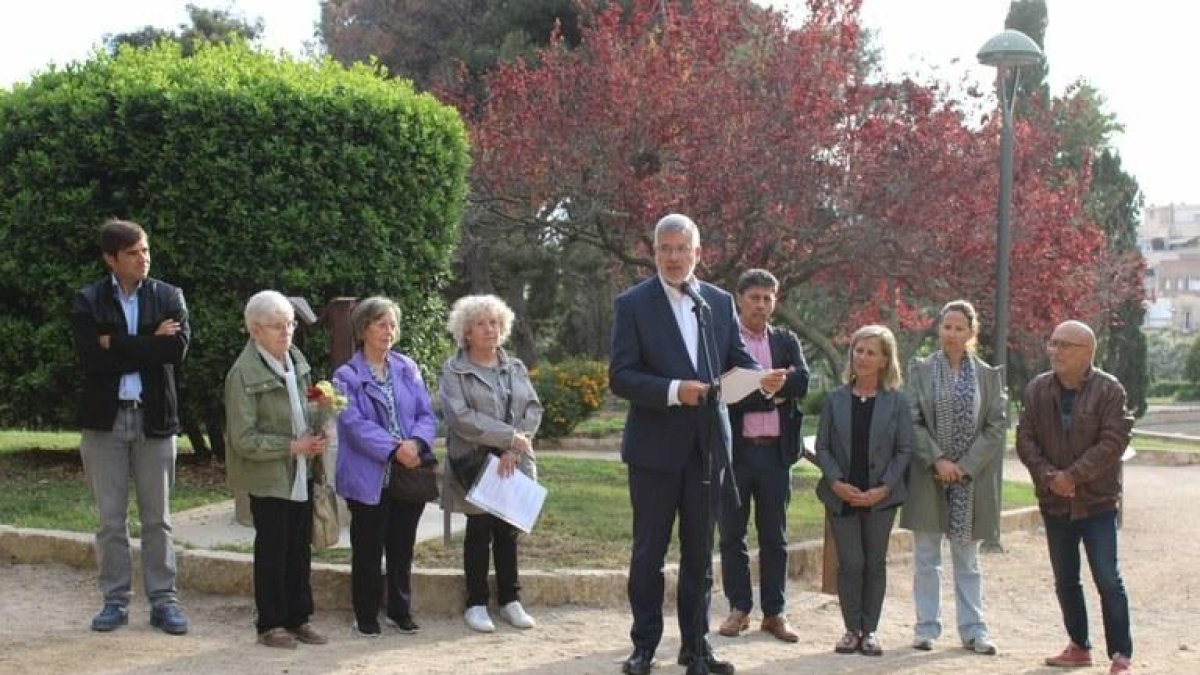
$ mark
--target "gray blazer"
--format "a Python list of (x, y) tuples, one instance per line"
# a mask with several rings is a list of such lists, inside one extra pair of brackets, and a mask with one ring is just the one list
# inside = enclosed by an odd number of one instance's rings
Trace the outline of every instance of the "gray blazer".
[[(870, 428), (869, 451), (869, 481), (871, 486), (887, 485), (890, 490), (889, 496), (874, 506), (872, 510), (882, 510), (902, 504), (906, 497), (906, 474), (913, 448), (914, 439), (908, 400), (903, 392), (880, 390), (877, 395)], [(831, 484), (838, 480), (847, 480), (851, 469), (851, 385), (844, 385), (830, 393), (821, 414), (816, 441), (815, 451), (822, 476), (817, 486), (817, 495), (831, 512), (839, 513), (844, 502), (832, 492)]]
[[(516, 433), (536, 434), (544, 410), (532, 385), (528, 372), (522, 361), (509, 356), (499, 348), (500, 374), (506, 385), (511, 380), (512, 394), (510, 404), (513, 419), (506, 423), (505, 398), (489, 384), (480, 367), (472, 363), (460, 348), (444, 365), (439, 380), (439, 394), (441, 409), (447, 428), (446, 442), (448, 458), (459, 457), (473, 453), (483, 455), (488, 453), (487, 447), (509, 448)], [(465, 489), (460, 485), (447, 461), (443, 475), (442, 508), (448, 511), (479, 514), (484, 512), (465, 500)], [(522, 454), (516, 467), (535, 481), (537, 477), (535, 458), (532, 451)]]
[[(966, 453), (957, 463), (971, 478), (975, 489), (973, 532), (976, 539), (997, 543), (999, 536), (999, 519), (1001, 508), (1001, 469), (1005, 444), (1007, 396), (1003, 386), (1001, 371), (971, 355), (975, 371), (979, 405), (974, 439)], [(930, 358), (915, 358), (910, 362), (906, 390), (909, 397), (916, 441), (912, 466), (909, 477), (909, 495), (901, 519), (901, 526), (915, 531), (946, 532), (948, 527), (947, 505), (943, 490), (934, 480), (933, 464), (944, 454), (937, 445), (933, 366)]]

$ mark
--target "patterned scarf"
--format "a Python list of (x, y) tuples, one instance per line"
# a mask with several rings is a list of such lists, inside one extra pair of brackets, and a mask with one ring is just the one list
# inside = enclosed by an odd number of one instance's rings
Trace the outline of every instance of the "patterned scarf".
[[(952, 369), (945, 354), (939, 350), (932, 357), (934, 380), (935, 424), (935, 439), (943, 454), (949, 460), (957, 462), (966, 454), (976, 435), (976, 415), (975, 411), (976, 383), (973, 362), (969, 356), (964, 356), (957, 374)], [(948, 535), (955, 540), (969, 542), (973, 540), (974, 485), (969, 478), (961, 482), (946, 486), (945, 490), (948, 501)]]

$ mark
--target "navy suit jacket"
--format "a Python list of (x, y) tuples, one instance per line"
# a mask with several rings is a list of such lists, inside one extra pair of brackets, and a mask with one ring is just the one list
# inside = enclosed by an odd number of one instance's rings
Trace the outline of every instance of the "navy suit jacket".
[[(693, 366), (661, 280), (656, 274), (622, 293), (615, 301), (609, 380), (612, 393), (630, 402), (621, 448), (622, 460), (629, 465), (659, 471), (682, 471), (693, 453), (707, 442), (713, 450), (715, 469), (730, 465), (729, 451), (711, 425), (710, 406), (668, 406), (668, 393), (671, 380), (712, 380), (705, 366), (703, 328), (699, 352), (699, 366)], [(732, 295), (715, 286), (700, 281), (700, 294), (710, 306), (716, 375), (736, 366), (758, 369), (758, 365), (746, 349), (738, 328)], [(728, 413), (724, 406), (719, 406), (720, 422), (728, 427)]]

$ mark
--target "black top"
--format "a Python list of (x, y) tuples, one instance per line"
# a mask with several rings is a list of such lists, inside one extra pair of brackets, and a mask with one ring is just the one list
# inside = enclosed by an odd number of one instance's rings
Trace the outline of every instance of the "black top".
[(1063, 389), (1061, 393), (1061, 412), (1063, 429), (1070, 433), (1074, 405), (1076, 398), (1077, 391), (1072, 389)]
[(870, 428), (876, 399), (872, 396), (864, 399), (858, 396), (852, 396), (851, 417), (851, 466), (848, 482), (861, 490), (870, 490), (869, 479), (869, 452)]

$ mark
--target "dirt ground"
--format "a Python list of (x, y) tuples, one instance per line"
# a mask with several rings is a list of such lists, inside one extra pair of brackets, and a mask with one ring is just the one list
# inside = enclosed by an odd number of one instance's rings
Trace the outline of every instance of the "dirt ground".
[[(530, 607), (540, 626), (523, 633), (498, 622), (495, 635), (470, 634), (460, 619), (417, 617), (424, 629), (416, 636), (387, 635), (377, 641), (352, 638), (348, 612), (317, 612), (313, 622), (332, 637), (330, 645), (285, 651), (255, 646), (250, 598), (184, 595), (193, 630), (186, 637), (168, 637), (147, 626), (148, 611), (141, 602), (131, 606), (131, 625), (111, 634), (92, 633), (86, 626), (99, 605), (91, 572), (62, 567), (0, 564), (0, 673), (253, 673), (257, 675), (320, 673), (536, 673), (619, 673), (619, 662), (628, 652), (629, 611)], [(1005, 538), (1005, 552), (984, 556), (987, 617), (1002, 654), (984, 658), (959, 649), (952, 629), (929, 654), (908, 648), (912, 625), (911, 563), (900, 559), (891, 565), (881, 636), (886, 652), (882, 658), (834, 655), (830, 649), (841, 632), (837, 602), (796, 587), (790, 589), (790, 618), (803, 636), (797, 645), (782, 644), (757, 631), (736, 639), (712, 638), (720, 654), (736, 663), (739, 673), (1062, 673), (1041, 665), (1042, 658), (1065, 645), (1042, 534), (1018, 532)], [(1200, 673), (1200, 516), (1200, 467), (1131, 466), (1126, 468), (1127, 512), (1120, 542), (1123, 569), (1133, 608), (1136, 673)], [(673, 618), (669, 618), (656, 673), (683, 673), (673, 660), (680, 642)], [(1098, 600), (1088, 586), (1097, 666), (1073, 672), (1106, 673)], [(727, 609), (723, 598), (714, 598), (713, 623), (718, 623)], [(953, 626), (953, 602), (943, 603), (948, 625)]]

